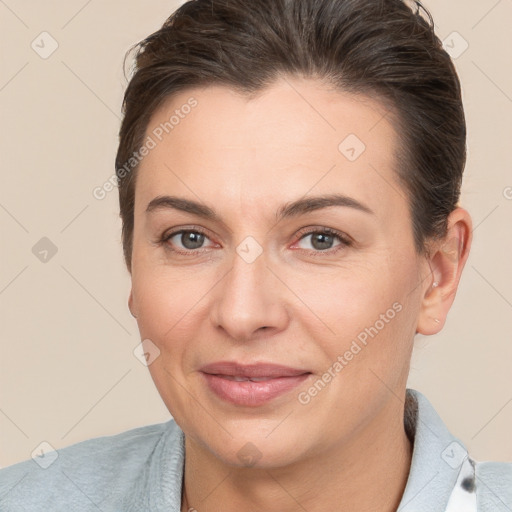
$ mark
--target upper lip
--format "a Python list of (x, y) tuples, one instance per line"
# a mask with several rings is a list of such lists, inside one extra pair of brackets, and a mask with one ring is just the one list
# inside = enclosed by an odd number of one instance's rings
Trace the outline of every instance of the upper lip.
[(253, 378), (257, 378), (266, 377), (270, 378), (289, 377), (310, 373), (309, 371), (303, 369), (299, 369), (271, 363), (258, 363), (245, 365), (237, 362), (225, 361), (221, 361), (205, 365), (199, 370), (204, 373), (216, 375), (234, 376), (238, 377)]

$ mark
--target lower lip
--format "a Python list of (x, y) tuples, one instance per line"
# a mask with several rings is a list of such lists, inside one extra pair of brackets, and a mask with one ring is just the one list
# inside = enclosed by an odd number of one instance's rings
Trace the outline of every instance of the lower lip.
[(262, 405), (279, 396), (297, 387), (308, 378), (310, 374), (304, 374), (296, 376), (274, 378), (264, 381), (237, 381), (228, 379), (218, 375), (203, 373), (210, 390), (222, 399), (237, 405), (254, 407)]

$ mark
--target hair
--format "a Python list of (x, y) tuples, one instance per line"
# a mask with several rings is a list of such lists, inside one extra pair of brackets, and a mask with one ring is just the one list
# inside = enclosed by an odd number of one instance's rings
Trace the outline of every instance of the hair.
[(123, 114), (115, 163), (118, 182), (124, 258), (130, 273), (133, 242), (135, 191), (138, 162), (126, 173), (126, 164), (143, 144), (150, 117), (172, 95), (190, 88), (211, 85), (224, 85), (250, 97), (271, 85), (282, 75), (316, 79), (340, 91), (366, 95), (379, 101), (391, 115), (391, 121), (397, 134), (396, 173), (406, 193), (411, 215), (415, 248), (420, 255), (428, 253), (427, 240), (446, 237), (448, 215), (457, 207), (466, 157), (466, 127), (459, 80), (453, 62), (435, 33), (432, 14), (416, 0), (414, 10), (403, 0), (191, 0), (179, 7), (165, 22), (161, 28), (128, 50), (124, 61), (136, 49), (132, 76), (124, 95)]

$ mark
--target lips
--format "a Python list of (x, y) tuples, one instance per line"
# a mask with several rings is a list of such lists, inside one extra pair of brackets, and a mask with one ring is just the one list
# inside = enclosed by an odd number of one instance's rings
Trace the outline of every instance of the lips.
[(236, 362), (223, 361), (209, 364), (201, 368), (201, 371), (208, 374), (223, 376), (232, 380), (248, 380), (257, 381), (273, 379), (283, 377), (293, 377), (307, 373), (311, 373), (309, 371), (270, 363), (260, 363), (248, 365), (243, 365)]
[(223, 361), (206, 365), (200, 369), (208, 387), (216, 396), (224, 400), (240, 406), (259, 406), (290, 391), (304, 381), (312, 373), (306, 370), (268, 363), (245, 365), (235, 362)]

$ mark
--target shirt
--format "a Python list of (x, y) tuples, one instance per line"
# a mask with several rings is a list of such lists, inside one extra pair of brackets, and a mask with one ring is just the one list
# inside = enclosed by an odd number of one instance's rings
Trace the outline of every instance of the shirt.
[[(20, 462), (0, 470), (0, 512), (7, 512), (76, 512), (80, 511), (127, 512), (180, 512), (184, 462), (184, 433), (172, 418), (167, 422), (135, 428), (115, 435), (94, 438)], [(469, 455), (462, 442), (450, 433), (428, 400), (418, 391), (407, 388), (404, 421), (407, 434), (413, 443), (413, 450), (410, 471), (398, 512), (512, 512), (512, 463), (490, 462), (476, 462)]]

